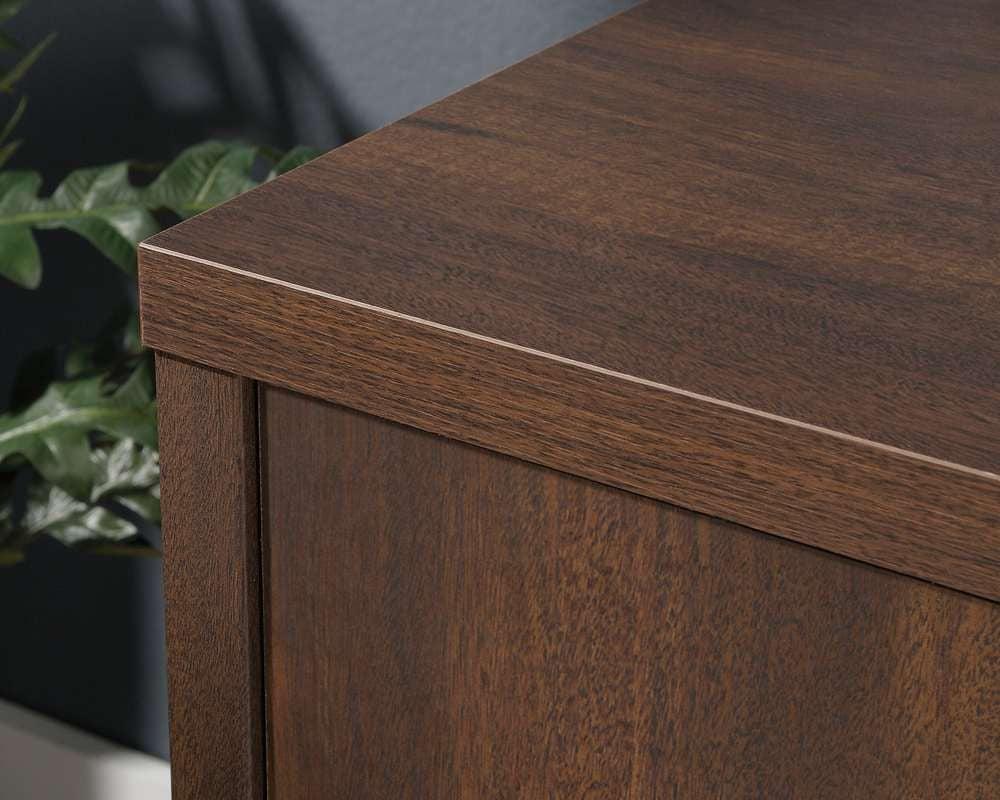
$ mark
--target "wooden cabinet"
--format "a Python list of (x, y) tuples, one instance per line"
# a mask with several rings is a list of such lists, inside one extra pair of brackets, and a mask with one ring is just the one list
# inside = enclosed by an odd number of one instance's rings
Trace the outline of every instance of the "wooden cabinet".
[(994, 798), (1000, 791), (1000, 212), (995, 198), (1000, 179), (1000, 19), (981, 3), (785, 3), (770, 0), (745, 6), (649, 2), (143, 244), (140, 260), (143, 338), (158, 354), (175, 797), (268, 800), (307, 798)]

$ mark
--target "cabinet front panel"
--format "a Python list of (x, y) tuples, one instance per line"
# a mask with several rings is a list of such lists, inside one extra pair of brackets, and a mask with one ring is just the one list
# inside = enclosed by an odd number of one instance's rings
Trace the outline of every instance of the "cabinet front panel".
[(490, 799), (495, 798), (983, 798), (995, 796), (1000, 776), (1000, 606), (658, 502), (269, 387), (262, 406), (265, 613), (269, 798)]

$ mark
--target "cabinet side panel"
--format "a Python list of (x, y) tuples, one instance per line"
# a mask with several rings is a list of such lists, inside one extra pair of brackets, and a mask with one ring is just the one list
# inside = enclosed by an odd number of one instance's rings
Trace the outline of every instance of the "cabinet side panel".
[(275, 798), (630, 798), (982, 798), (1000, 786), (1000, 608), (995, 604), (609, 487), (279, 390), (265, 387), (266, 479), (270, 778)]
[(250, 381), (160, 355), (156, 357), (161, 457), (172, 781), (174, 800), (263, 800), (263, 723), (258, 496), (255, 385)]

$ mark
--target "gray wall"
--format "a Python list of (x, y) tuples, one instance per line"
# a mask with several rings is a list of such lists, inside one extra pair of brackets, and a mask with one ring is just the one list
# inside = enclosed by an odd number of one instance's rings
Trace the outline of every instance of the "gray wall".
[[(631, 0), (367, 0), (360, 2), (309, 0), (32, 0), (13, 28), (29, 43), (56, 29), (61, 37), (27, 79), (31, 105), (19, 132), (27, 141), (14, 165), (41, 170), (51, 183), (74, 167), (129, 158), (160, 162), (188, 144), (210, 136), (239, 136), (285, 148), (297, 142), (328, 148), (400, 117), (631, 5)], [(0, 694), (148, 752), (167, 753), (160, 572), (158, 563), (85, 557), (43, 542), (24, 564), (0, 572), (0, 627), (3, 631)], [(0, 410), (8, 405), (16, 364), (41, 349), (92, 336), (130, 290), (127, 283), (72, 236), (53, 231), (42, 243), (47, 275), (37, 293), (0, 285)]]
[[(591, 25), (633, 3), (622, 0), (426, 0), (417, 3), (397, 0), (369, 0), (355, 3), (314, 0), (284, 0), (287, 23), (314, 62), (333, 85), (342, 113), (361, 129), (374, 129), (401, 117)], [(308, 135), (311, 131), (307, 124), (302, 131)]]

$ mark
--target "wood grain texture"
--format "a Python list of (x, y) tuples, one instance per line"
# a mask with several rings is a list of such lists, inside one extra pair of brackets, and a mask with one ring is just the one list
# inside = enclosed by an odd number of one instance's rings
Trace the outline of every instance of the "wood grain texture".
[(160, 355), (156, 359), (161, 457), (172, 789), (173, 800), (264, 800), (262, 673), (256, 400), (253, 382)]
[(987, 597), (1000, 600), (1000, 480), (924, 460), (860, 441), (806, 428), (539, 355), (344, 304), (272, 284), (264, 292), (256, 280), (147, 251), (143, 253), (144, 341), (270, 384), (286, 387), (424, 429)]
[(1000, 606), (580, 479), (269, 387), (264, 396), (264, 487), (266, 502), (270, 779), (273, 798), (465, 799), (504, 798), (755, 798), (984, 800), (1000, 785)]
[(1000, 597), (1000, 180), (1000, 16), (983, 0), (890, 2), (761, 0), (753, 3), (649, 2), (229, 203), (161, 234), (142, 248), (140, 277), (145, 342), (183, 357), (274, 383), (993, 598)]

